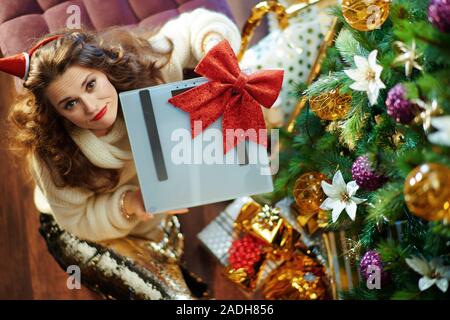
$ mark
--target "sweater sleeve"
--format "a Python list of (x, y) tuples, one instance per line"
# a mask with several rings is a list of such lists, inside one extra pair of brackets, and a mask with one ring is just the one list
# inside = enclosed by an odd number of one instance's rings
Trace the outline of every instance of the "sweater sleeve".
[(97, 194), (87, 189), (72, 187), (66, 187), (60, 188), (55, 185), (46, 166), (41, 163), (33, 157), (30, 161), (30, 171), (36, 183), (46, 198), (57, 223), (64, 229), (80, 238), (93, 241), (98, 241), (123, 237), (127, 235), (139, 222), (135, 220), (131, 221), (124, 218), (120, 211), (120, 197), (123, 192), (128, 190), (133, 191), (138, 188), (133, 185), (123, 185), (113, 192)]
[(172, 55), (169, 63), (161, 70), (166, 81), (175, 81), (182, 80), (183, 69), (188, 68), (194, 68), (199, 61), (212, 46), (223, 39), (227, 39), (230, 43), (233, 50), (237, 53), (240, 47), (241, 42), (241, 38), (239, 30), (235, 24), (227, 17), (223, 14), (201, 8), (182, 14), (179, 17), (168, 22), (161, 28), (157, 35), (150, 39), (150, 42), (155, 49), (161, 52), (164, 52), (170, 49), (170, 44), (167, 39), (171, 40), (173, 47)]

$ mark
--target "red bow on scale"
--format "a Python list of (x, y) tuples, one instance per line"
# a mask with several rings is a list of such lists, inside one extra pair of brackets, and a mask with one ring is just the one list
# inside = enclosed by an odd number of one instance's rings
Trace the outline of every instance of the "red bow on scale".
[[(223, 115), (222, 127), (224, 150), (225, 154), (246, 138), (267, 147), (267, 135), (265, 123), (261, 107), (270, 108), (274, 103), (280, 92), (283, 80), (284, 70), (264, 70), (247, 75), (240, 70), (237, 58), (228, 41), (223, 40), (209, 51), (195, 68), (195, 72), (207, 78), (209, 82), (189, 90), (170, 99), (171, 104), (190, 114), (190, 119), (193, 139)], [(201, 130), (194, 130), (196, 121), (201, 121)], [(257, 134), (245, 134), (235, 135), (236, 132), (253, 132)], [(265, 132), (265, 138), (261, 137), (261, 132)]]

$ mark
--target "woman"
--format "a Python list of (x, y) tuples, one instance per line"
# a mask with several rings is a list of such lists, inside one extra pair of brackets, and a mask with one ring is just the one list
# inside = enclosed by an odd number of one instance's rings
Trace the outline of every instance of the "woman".
[[(116, 29), (97, 34), (88, 32), (65, 32), (53, 38), (46, 38), (29, 52), (29, 72), (25, 72), (24, 92), (13, 106), (9, 118), (13, 125), (11, 137), (14, 150), (27, 161), (36, 185), (35, 200), (40, 211), (53, 214), (59, 225), (64, 229), (83, 239), (98, 241), (133, 235), (156, 241), (161, 239), (161, 215), (152, 217), (144, 208), (125, 126), (118, 99), (118, 92), (169, 82), (182, 80), (184, 68), (193, 68), (205, 53), (221, 39), (228, 39), (236, 53), (240, 44), (239, 29), (224, 15), (201, 9), (197, 9), (165, 24), (157, 33), (150, 36)], [(11, 73), (10, 68), (2, 68)]]

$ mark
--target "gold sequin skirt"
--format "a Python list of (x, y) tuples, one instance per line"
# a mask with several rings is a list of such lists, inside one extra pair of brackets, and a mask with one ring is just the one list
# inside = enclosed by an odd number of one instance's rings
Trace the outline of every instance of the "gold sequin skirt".
[(96, 242), (82, 240), (63, 230), (59, 227), (51, 215), (41, 214), (41, 222), (40, 233), (45, 238), (49, 251), (65, 271), (70, 266), (79, 266), (81, 277), (81, 283), (108, 299), (148, 299), (152, 300), (163, 299), (177, 300), (207, 298), (206, 286), (200, 279), (191, 273), (183, 266), (181, 261), (184, 247), (184, 240), (178, 220), (175, 216), (167, 216), (160, 224), (164, 234), (161, 240), (157, 242), (131, 236), (111, 240)]

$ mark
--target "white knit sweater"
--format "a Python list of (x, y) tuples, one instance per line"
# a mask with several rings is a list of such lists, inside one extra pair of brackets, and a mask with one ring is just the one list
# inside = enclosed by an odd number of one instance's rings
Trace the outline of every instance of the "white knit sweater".
[[(118, 117), (109, 133), (101, 137), (97, 137), (89, 130), (76, 127), (69, 129), (69, 133), (74, 141), (89, 160), (98, 167), (120, 169), (121, 173), (119, 183), (115, 189), (107, 193), (98, 194), (86, 189), (69, 187), (59, 188), (53, 183), (47, 168), (41, 161), (35, 158), (30, 158), (31, 172), (36, 183), (35, 196), (35, 203), (40, 212), (53, 214), (59, 225), (66, 230), (83, 239), (96, 241), (122, 237), (131, 234), (155, 240), (160, 239), (161, 231), (158, 227), (162, 218), (156, 218), (146, 222), (131, 221), (127, 220), (121, 215), (119, 202), (121, 194), (127, 190), (136, 190), (139, 186), (126, 128), (122, 118)], [(240, 45), (240, 34), (236, 26), (224, 15), (203, 9), (197, 9), (191, 12), (182, 14), (177, 18), (166, 23), (157, 34), (150, 41), (159, 51), (167, 51), (168, 45), (163, 36), (169, 37), (174, 44), (174, 48), (170, 62), (162, 70), (162, 75), (165, 82), (170, 82), (182, 80), (184, 68), (193, 68), (204, 54), (204, 49), (208, 50), (214, 40), (205, 43), (205, 39), (214, 39), (211, 34), (228, 39), (236, 53)]]

